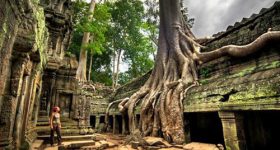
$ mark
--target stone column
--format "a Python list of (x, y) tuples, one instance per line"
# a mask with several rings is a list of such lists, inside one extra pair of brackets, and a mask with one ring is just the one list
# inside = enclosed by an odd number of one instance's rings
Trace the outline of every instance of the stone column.
[(116, 115), (113, 115), (113, 134), (116, 134), (116, 129), (117, 131), (116, 127), (117, 119), (116, 120)]
[(126, 132), (126, 128), (125, 117), (126, 116), (122, 115), (122, 134), (125, 134)]
[(25, 97), (27, 96), (27, 89), (28, 81), (30, 80), (29, 76), (24, 76), (23, 81), (22, 89), (20, 97), (18, 100), (19, 101), (17, 109), (16, 117), (15, 122), (14, 133), (13, 133), (15, 145), (15, 149), (19, 149), (19, 148), (21, 144), (22, 131), (26, 130), (21, 127), (25, 127), (24, 124), (24, 113), (25, 107), (24, 109), (25, 99), (26, 101)]
[(10, 81), (10, 95), (7, 94), (7, 95), (4, 100), (2, 106), (3, 108), (0, 114), (0, 121), (3, 125), (0, 126), (0, 147), (5, 147), (8, 149), (12, 149), (12, 144), (14, 129), (16, 115), (18, 108), (19, 102), (21, 98), (22, 86), (23, 88), (24, 82), (24, 71), (26, 63), (29, 61), (29, 55), (24, 54), (20, 54), (17, 58), (15, 57), (12, 63), (12, 71)]
[(219, 112), (219, 116), (221, 119), (223, 128), (223, 132), (226, 149), (233, 150), (243, 150), (247, 149), (245, 136), (243, 122), (243, 117), (239, 114), (236, 112), (227, 112), (221, 111), (223, 112)]
[[(70, 118), (74, 119), (77, 118), (77, 111), (75, 105), (76, 107), (77, 99), (78, 97), (76, 93), (73, 93), (72, 98), (72, 103), (71, 107)], [(75, 90), (74, 92), (76, 92)]]
[(36, 77), (34, 73), (34, 72), (38, 72), (34, 69), (35, 67), (33, 63), (34, 62), (29, 61), (28, 65), (26, 66), (25, 73), (28, 77), (28, 81), (26, 87), (27, 88), (25, 92), (24, 104), (22, 114), (22, 134), (23, 134), (21, 137), (23, 142), (24, 139), (25, 141), (25, 136), (27, 136), (29, 129), (30, 131), (30, 126), (28, 126), (29, 122), (29, 118), (31, 121), (32, 115), (30, 115), (30, 110), (33, 109), (33, 105), (34, 93), (36, 93), (36, 87), (35, 83)]
[[(40, 81), (40, 87), (38, 92), (35, 98), (34, 111), (33, 109), (32, 115), (34, 116), (34, 120), (33, 125), (36, 126), (38, 119), (39, 111), (40, 105), (39, 107), (40, 103), (40, 100), (42, 88), (42, 81)], [(32, 117), (31, 118), (32, 120)]]
[(53, 96), (54, 94), (54, 89), (56, 78), (56, 72), (52, 72), (51, 87), (47, 102), (48, 102), (47, 106), (47, 110), (48, 116), (49, 116), (52, 110), (52, 108), (55, 104), (55, 96)]
[(91, 96), (87, 96), (85, 100), (84, 111), (85, 109), (85, 126), (89, 127), (90, 125), (90, 121), (91, 107), (89, 106), (91, 106), (90, 102), (91, 100)]
[(98, 129), (100, 121), (100, 117), (101, 116), (97, 115), (96, 116), (95, 129)]

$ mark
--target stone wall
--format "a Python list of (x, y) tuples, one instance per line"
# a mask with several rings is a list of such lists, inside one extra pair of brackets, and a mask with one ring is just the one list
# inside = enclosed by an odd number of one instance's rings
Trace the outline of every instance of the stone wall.
[[(41, 5), (44, 6), (44, 10), (46, 23), (46, 27), (48, 30), (49, 35), (48, 44), (48, 48), (46, 49), (47, 55), (48, 60), (44, 71), (43, 80), (44, 80), (41, 99), (41, 108), (40, 115), (49, 115), (50, 111), (53, 106), (61, 106), (63, 111), (62, 113), (66, 116), (68, 114), (73, 116), (71, 112), (71, 107), (73, 110), (73, 102), (75, 98), (75, 93), (77, 85), (75, 78), (76, 69), (78, 65), (76, 58), (72, 56), (68, 57), (65, 57), (65, 52), (68, 48), (70, 44), (71, 39), (72, 27), (70, 0), (65, 0), (57, 2), (52, 0), (50, 1), (41, 0)], [(63, 107), (69, 106), (67, 111)]]
[(3, 94), (5, 93), (9, 90), (7, 85), (9, 84), (9, 80), (7, 80), (11, 73), (11, 64), (10, 60), (12, 55), (12, 47), (16, 37), (20, 20), (20, 16), (23, 14), (20, 14), (19, 10), (20, 9), (16, 7), (15, 1), (13, 6), (9, 2), (9, 1), (5, 1), (1, 4), (0, 9), (0, 20), (1, 18), (0, 27), (0, 31), (1, 29), (0, 36), (0, 46), (1, 50), (0, 57), (0, 84), (0, 113), (2, 108), (3, 100), (5, 95)]
[(19, 1), (8, 0), (1, 2), (0, 17), (0, 53), (1, 58), (0, 61), (1, 72), (0, 70), (0, 85), (1, 89), (0, 96), (0, 147), (5, 147), (9, 149), (15, 149), (22, 148), (29, 145), (35, 137), (34, 127), (36, 123), (36, 114), (35, 112), (38, 108), (38, 103), (42, 81), (41, 77), (43, 66), (46, 61), (44, 58), (45, 54), (44, 51), (46, 47), (47, 39), (47, 30), (45, 27), (44, 15), (43, 8), (39, 5), (37, 1), (31, 1), (27, 0)]
[[(212, 111), (225, 110), (278, 110), (277, 102), (280, 95), (279, 90), (279, 77), (280, 57), (279, 52), (280, 44), (271, 45), (271, 44), (262, 49), (258, 52), (247, 57), (239, 58), (223, 57), (204, 64), (199, 67), (199, 81), (201, 86), (193, 88), (189, 91), (184, 103), (186, 113), (187, 112)], [(280, 3), (276, 2), (270, 9), (262, 9), (258, 15), (254, 14), (249, 18), (236, 23), (232, 26), (228, 27), (227, 31), (217, 34), (215, 38), (207, 43), (205, 44), (208, 48), (203, 51), (210, 51), (228, 44), (243, 45), (251, 42), (270, 28), (273, 30), (280, 30)]]
[(71, 56), (65, 57), (65, 52), (68, 48), (71, 40), (72, 26), (70, 0), (52, 1), (26, 0), (20, 1), (8, 0), (4, 0), (0, 6), (0, 86), (0, 148), (15, 149), (21, 148), (27, 149), (37, 136), (36, 131), (36, 124), (39, 117), (48, 115), (51, 107), (58, 105), (63, 109), (61, 113), (63, 117), (74, 118), (75, 114), (75, 109), (79, 109), (76, 105), (78, 83), (76, 81), (75, 76), (78, 63), (75, 57)]

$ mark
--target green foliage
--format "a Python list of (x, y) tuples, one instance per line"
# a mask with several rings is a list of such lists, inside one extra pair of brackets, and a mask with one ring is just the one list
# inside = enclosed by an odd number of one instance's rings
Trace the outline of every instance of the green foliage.
[(111, 67), (110, 62), (111, 64), (111, 58), (110, 56), (112, 52), (106, 48), (106, 52), (105, 50), (101, 55), (97, 54), (94, 54), (93, 57), (94, 60), (92, 66), (92, 71), (91, 78), (93, 82), (96, 82), (103, 83), (108, 86), (112, 85), (112, 81), (111, 74), (112, 74)]
[[(112, 15), (108, 12), (109, 10), (107, 3), (103, 4), (96, 4), (95, 9), (92, 20), (88, 20), (87, 13), (88, 5), (86, 5), (84, 1), (79, 1), (75, 3), (75, 11), (77, 11), (77, 13), (74, 17), (75, 23), (75, 30), (76, 34), (73, 35), (77, 37), (74, 39), (75, 43), (73, 43), (73, 48), (76, 48), (74, 49), (80, 48), (81, 43), (75, 40), (77, 40), (81, 41), (84, 32), (89, 32), (91, 36), (91, 39), (88, 45), (85, 45), (85, 48), (92, 54), (100, 54), (104, 51), (104, 47), (106, 38), (105, 35), (108, 29), (111, 16)], [(73, 50), (77, 54), (76, 50), (70, 49)]]
[(144, 16), (145, 24), (143, 26), (144, 30), (145, 29), (148, 36), (153, 43), (156, 49), (157, 47), (158, 40), (159, 28), (159, 1), (157, 0), (145, 0), (145, 2), (144, 3), (146, 8), (145, 13), (145, 18)]
[(157, 0), (119, 0), (109, 1), (101, 3), (97, 3), (95, 9), (92, 20), (88, 20), (88, 13), (89, 5), (86, 1), (73, 1), (74, 17), (73, 15), (74, 27), (74, 31), (72, 41), (69, 51), (70, 52), (78, 57), (80, 52), (83, 35), (84, 32), (89, 32), (92, 36), (88, 45), (84, 46), (92, 56), (93, 55), (92, 75), (91, 79), (95, 82), (100, 82), (108, 85), (112, 85), (112, 61), (113, 55), (117, 52), (122, 52), (122, 61), (126, 63), (129, 66), (127, 72), (121, 72), (119, 76), (119, 83), (124, 84), (134, 78), (136, 78), (144, 74), (152, 69), (154, 62), (154, 57), (157, 47), (159, 28), (158, 30), (159, 22), (159, 5)]
[(139, 0), (130, 1), (126, 0), (119, 0), (112, 4), (111, 10), (112, 18), (113, 25), (110, 33), (111, 37), (111, 46), (113, 50), (118, 51), (123, 51), (123, 61), (129, 65), (129, 70), (125, 72), (120, 74), (120, 83), (125, 83), (133, 78), (138, 77), (142, 75), (151, 69), (153, 65), (153, 61), (150, 56), (152, 55), (155, 50), (152, 41), (148, 39), (147, 32), (148, 27), (149, 29), (149, 24), (145, 23), (144, 16), (145, 18), (144, 6), (143, 2)]
[(71, 34), (73, 35), (72, 39), (71, 44), (68, 51), (72, 52), (71, 53), (76, 55), (78, 59), (80, 51), (83, 36), (83, 32), (81, 26), (86, 22), (87, 22), (88, 17), (87, 13), (88, 15), (89, 4), (84, 1), (77, 0), (79, 1), (74, 1), (73, 4), (72, 9), (73, 7), (73, 14), (74, 32)]
[(101, 82), (109, 85), (111, 81), (110, 73), (110, 57), (111, 53), (106, 47), (106, 40), (107, 38), (106, 33), (110, 25), (111, 14), (107, 11), (109, 11), (108, 3), (96, 4), (95, 9), (92, 20), (88, 20), (88, 14), (89, 4), (83, 1), (75, 1), (73, 5), (74, 11), (74, 18), (73, 16), (74, 24), (74, 31), (71, 45), (70, 46), (69, 51), (79, 57), (81, 46), (84, 31), (85, 32), (90, 32), (91, 38), (89, 44), (85, 45), (85, 47), (88, 51), (93, 57), (92, 74), (91, 79), (96, 82)]

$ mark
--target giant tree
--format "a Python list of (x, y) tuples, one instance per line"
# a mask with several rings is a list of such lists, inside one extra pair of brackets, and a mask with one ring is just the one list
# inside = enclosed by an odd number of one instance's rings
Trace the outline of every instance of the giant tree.
[(209, 52), (201, 53), (199, 48), (203, 47), (198, 43), (188, 27), (183, 24), (183, 19), (180, 9), (180, 4), (179, 0), (160, 0), (160, 19), (159, 36), (158, 49), (154, 68), (149, 78), (143, 86), (127, 100), (127, 98), (118, 105), (121, 112), (127, 112), (129, 117), (129, 125), (130, 133), (134, 134), (136, 130), (134, 110), (136, 105), (141, 101), (142, 102), (140, 116), (139, 131), (145, 136), (159, 136), (160, 133), (164, 138), (170, 142), (179, 143), (183, 143), (185, 139), (183, 124), (183, 106), (182, 101), (184, 98), (185, 92), (190, 88), (197, 85), (197, 79), (198, 81), (196, 66), (202, 63), (227, 55), (229, 56), (240, 57), (248, 55), (260, 49), (265, 45), (270, 42), (280, 41), (280, 31), (272, 31), (265, 33), (251, 43), (243, 46), (229, 45)]

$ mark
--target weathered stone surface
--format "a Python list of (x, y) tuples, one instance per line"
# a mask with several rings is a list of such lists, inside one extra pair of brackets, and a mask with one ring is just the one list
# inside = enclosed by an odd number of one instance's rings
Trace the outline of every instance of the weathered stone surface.
[(1, 2), (1, 6), (0, 19), (0, 66), (6, 68), (0, 68), (0, 85), (1, 89), (0, 96), (0, 133), (1, 131), (0, 140), (0, 147), (4, 147), (12, 149), (26, 148), (30, 147), (30, 143), (37, 137), (32, 123), (37, 115), (33, 110), (35, 102), (40, 98), (35, 96), (40, 92), (40, 87), (35, 85), (41, 85), (41, 76), (35, 75), (39, 72), (40, 73), (45, 62), (40, 58), (43, 58), (46, 40), (46, 30), (43, 13), (43, 8), (35, 1), (24, 0), (19, 2), (11, 0), (7, 1)]
[[(12, 149), (19, 149), (21, 144), (25, 148), (29, 146), (37, 136), (35, 127), (38, 119), (39, 109), (39, 104), (44, 110), (44, 101), (40, 102), (41, 98), (41, 90), (43, 96), (47, 101), (55, 97), (58, 93), (52, 92), (50, 96), (49, 90), (46, 91), (44, 85), (49, 84), (44, 78), (43, 91), (42, 88), (42, 76), (44, 67), (48, 60), (46, 55), (50, 48), (55, 48), (55, 52), (52, 52), (54, 60), (59, 60), (57, 62), (49, 60), (53, 64), (57, 63), (58, 69), (63, 61), (61, 71), (58, 75), (59, 79), (66, 80), (68, 84), (57, 87), (63, 90), (63, 87), (68, 94), (71, 88), (73, 94), (76, 89), (75, 79), (69, 80), (69, 75), (74, 76), (74, 71), (77, 65), (77, 61), (73, 58), (67, 59), (63, 62), (64, 54), (64, 50), (68, 49), (72, 29), (71, 24), (71, 15), (69, 9), (70, 0), (60, 2), (59, 4), (53, 3), (54, 9), (47, 11), (54, 15), (52, 16), (44, 14), (44, 8), (40, 5), (38, 1), (23, 0), (23, 1), (5, 0), (1, 2), (0, 11), (0, 96), (0, 129), (1, 133), (0, 138), (0, 147), (4, 147)], [(59, 20), (55, 26), (51, 26), (46, 18), (47, 22), (46, 24), (45, 17), (52, 20)], [(55, 42), (52, 46), (48, 45), (48, 39)], [(50, 73), (52, 80), (54, 73)], [(49, 109), (45, 109), (47, 115)], [(64, 71), (62, 69), (72, 71)]]
[(140, 143), (135, 141), (133, 141), (129, 144), (131, 144), (132, 148), (137, 149), (140, 145)]
[(93, 135), (92, 140), (97, 141), (99, 141), (106, 140), (106, 136), (105, 136), (101, 134), (94, 134), (94, 137)]
[(148, 144), (148, 145), (152, 146), (156, 146), (163, 145), (166, 147), (170, 147), (173, 145), (170, 144), (162, 138), (156, 137), (144, 137), (144, 139)]
[(187, 144), (183, 146), (183, 149), (186, 150), (221, 150), (214, 144), (201, 143), (197, 142), (193, 142), (188, 144)]

